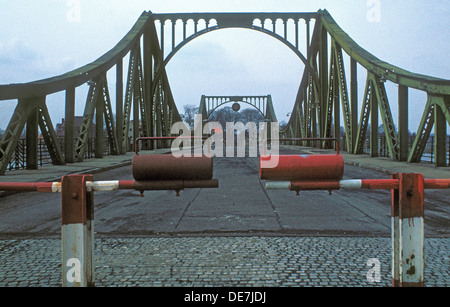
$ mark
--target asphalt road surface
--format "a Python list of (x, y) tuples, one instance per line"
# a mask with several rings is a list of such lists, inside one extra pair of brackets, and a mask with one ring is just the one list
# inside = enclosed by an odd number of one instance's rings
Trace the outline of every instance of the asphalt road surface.
[[(390, 191), (347, 190), (333, 192), (331, 196), (325, 191), (302, 192), (299, 196), (289, 191), (266, 191), (264, 181), (259, 180), (259, 158), (214, 158), (214, 178), (219, 180), (219, 189), (194, 189), (181, 191), (181, 195), (177, 198), (174, 191), (164, 191), (146, 192), (142, 199), (138, 191), (95, 192), (95, 236), (114, 237), (165, 235), (206, 235), (210, 236), (221, 235), (232, 236), (253, 235), (344, 236), (391, 236), (391, 226)], [(0, 239), (36, 238), (59, 237), (61, 229), (61, 202), (59, 194), (22, 193), (0, 197)], [(425, 194), (425, 232), (427, 237), (450, 237), (450, 210), (449, 205), (450, 193), (446, 190), (428, 190)], [(344, 179), (389, 179), (388, 175), (377, 172), (346, 165)], [(95, 180), (132, 180), (131, 166), (108, 171), (94, 176)], [(292, 154), (293, 152), (285, 149), (280, 154)]]

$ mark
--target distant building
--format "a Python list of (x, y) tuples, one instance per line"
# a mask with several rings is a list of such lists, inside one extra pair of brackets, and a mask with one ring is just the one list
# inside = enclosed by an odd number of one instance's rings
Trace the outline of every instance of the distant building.
[[(133, 139), (134, 135), (134, 120), (130, 120), (128, 135), (129, 140), (130, 139)], [(142, 136), (142, 129), (143, 129), (142, 125), (142, 121), (139, 121), (139, 136)]]
[[(81, 126), (83, 121), (83, 117), (81, 116), (75, 116), (74, 123), (74, 137), (77, 138), (79, 134)], [(56, 124), (56, 133), (57, 137), (64, 137), (65, 135), (65, 119), (63, 118), (61, 123)], [(88, 134), (88, 138), (95, 138), (96, 134), (96, 124), (92, 123)]]
[[(83, 120), (83, 116), (77, 116), (75, 117), (74, 128), (74, 138), (78, 137)], [(65, 135), (65, 119), (63, 118), (60, 124), (59, 122), (56, 126), (56, 133), (57, 137), (63, 138)], [(88, 138), (92, 138), (92, 139), (96, 138), (96, 127), (95, 123), (92, 123), (88, 136)], [(134, 127), (133, 120), (131, 120), (130, 123), (129, 127), (128, 136), (129, 139), (133, 139), (133, 135)], [(140, 135), (142, 135), (142, 123), (140, 120), (139, 125)], [(107, 133), (105, 128), (104, 131), (104, 137), (107, 137)]]

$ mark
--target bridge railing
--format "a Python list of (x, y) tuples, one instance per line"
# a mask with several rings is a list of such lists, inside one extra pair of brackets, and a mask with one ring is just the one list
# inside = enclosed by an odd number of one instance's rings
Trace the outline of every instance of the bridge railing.
[[(422, 163), (429, 163), (433, 164), (436, 160), (435, 147), (435, 136), (430, 136), (427, 141), (426, 146), (422, 155), (421, 160)], [(382, 134), (378, 136), (378, 157), (390, 157), (388, 145), (386, 135)], [(363, 148), (363, 153), (369, 156), (371, 151), (370, 147), (371, 143), (370, 137), (366, 137)], [(345, 136), (341, 136), (339, 143), (341, 148), (343, 152), (349, 152), (347, 145)], [(447, 142), (446, 142), (448, 150), (446, 154), (446, 165), (450, 166), (450, 137), (447, 137)], [(411, 149), (415, 136), (409, 136), (409, 149)]]
[[(6, 171), (23, 170), (27, 169), (27, 139), (20, 139), (9, 163), (7, 167)], [(38, 166), (52, 165), (53, 163), (51, 155), (48, 149), (47, 145), (43, 139), (38, 139), (38, 152), (37, 154)], [(95, 149), (97, 141), (93, 138), (88, 138), (86, 142), (86, 149), (84, 155), (84, 159), (90, 159), (95, 158), (96, 147)], [(107, 138), (104, 138), (103, 143), (103, 156), (108, 156), (112, 154), (112, 152)], [(64, 151), (65, 138), (57, 138), (62, 150)], [(129, 142), (128, 151), (131, 151), (133, 143), (131, 139)], [(73, 139), (74, 145), (77, 139)]]

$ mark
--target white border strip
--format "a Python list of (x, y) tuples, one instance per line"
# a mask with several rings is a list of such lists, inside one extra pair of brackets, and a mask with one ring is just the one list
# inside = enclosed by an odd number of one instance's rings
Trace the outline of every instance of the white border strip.
[(62, 187), (60, 182), (53, 182), (52, 185), (52, 193), (61, 193), (62, 191)]
[[(103, 181), (93, 182), (87, 181), (86, 184), (87, 191), (90, 192), (96, 191), (100, 192), (104, 192), (118, 190), (119, 188), (119, 181)], [(62, 187), (60, 182), (53, 182), (52, 185), (52, 193), (61, 193), (62, 191)]]
[(341, 181), (340, 182), (340, 188), (343, 189), (361, 189), (362, 187), (362, 180), (343, 180)]
[(119, 181), (107, 181), (89, 182), (90, 181), (86, 182), (86, 187), (88, 192), (98, 191), (99, 192), (104, 192), (118, 190), (119, 188)]

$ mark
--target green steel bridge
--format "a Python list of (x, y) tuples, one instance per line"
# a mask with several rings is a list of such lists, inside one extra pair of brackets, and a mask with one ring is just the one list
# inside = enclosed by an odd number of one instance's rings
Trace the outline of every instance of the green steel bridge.
[[(367, 129), (373, 127), (383, 126), (389, 155), (391, 159), (408, 163), (419, 163), (424, 153), (427, 142), (434, 128), (434, 163), (438, 166), (447, 166), (447, 130), (450, 123), (450, 81), (410, 72), (380, 60), (362, 48), (345, 33), (326, 10), (307, 13), (200, 13), (158, 14), (143, 12), (129, 33), (111, 50), (92, 63), (59, 76), (23, 84), (0, 85), (0, 100), (17, 100), (17, 105), (0, 143), (0, 176), (4, 174), (17, 149), (22, 132), (26, 129), (26, 167), (31, 170), (38, 167), (38, 137), (41, 132), (53, 164), (62, 165), (84, 160), (88, 145), (89, 133), (95, 120), (95, 157), (102, 158), (104, 146), (108, 146), (112, 155), (123, 155), (129, 148), (129, 133), (131, 125), (134, 139), (143, 136), (170, 136), (172, 124), (182, 120), (173, 97), (165, 67), (178, 51), (197, 37), (218, 30), (229, 28), (243, 28), (262, 32), (282, 42), (296, 54), (305, 66), (289, 121), (281, 132), (280, 138), (341, 138), (340, 126), (345, 128), (345, 147), (350, 154), (362, 154), (366, 137), (370, 139), (370, 155), (375, 158), (378, 154), (378, 129)], [(207, 117), (217, 108), (228, 102), (244, 102), (259, 110), (267, 121), (277, 121), (271, 96), (202, 97), (198, 112)], [(408, 130), (408, 92), (410, 88), (425, 92), (427, 96), (426, 106), (415, 138), (410, 145)], [(65, 138), (63, 144), (58, 141), (46, 102), (47, 95), (65, 91)], [(89, 89), (84, 108), (82, 124), (79, 131), (74, 131), (76, 88), (88, 83)], [(395, 125), (385, 85), (386, 80), (398, 85), (398, 125)], [(358, 110), (358, 68), (366, 70), (367, 77), (362, 107)], [(116, 73), (116, 93), (109, 93), (107, 74), (113, 68)], [(115, 95), (115, 119), (112, 112), (111, 94)], [(151, 149), (169, 144), (156, 142), (149, 145)], [(294, 33), (288, 33), (288, 22), (294, 23)], [(350, 59), (350, 66), (345, 68), (344, 52)], [(194, 23), (194, 31), (187, 31), (188, 22)], [(300, 22), (306, 23), (306, 33), (300, 30)], [(299, 50), (306, 43), (306, 55)], [(164, 31), (170, 23), (173, 31)], [(129, 56), (128, 67), (123, 60)], [(182, 39), (175, 36), (182, 32)], [(107, 138), (103, 138), (105, 126)], [(346, 74), (350, 76), (348, 85)], [(323, 143), (315, 146), (328, 146)], [(275, 29), (281, 25), (284, 29)]]

